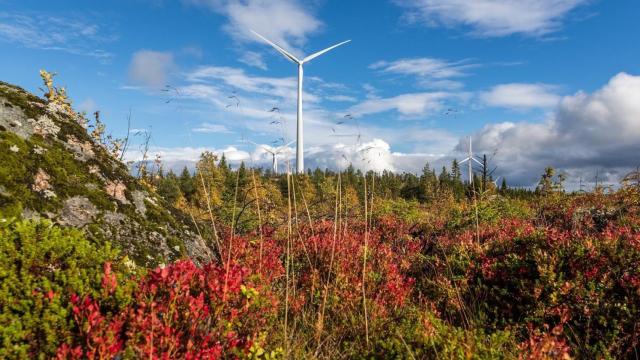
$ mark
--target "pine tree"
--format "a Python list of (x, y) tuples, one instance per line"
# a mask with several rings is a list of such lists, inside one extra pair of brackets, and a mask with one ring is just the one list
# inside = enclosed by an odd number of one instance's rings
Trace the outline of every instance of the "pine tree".
[(182, 170), (180, 177), (178, 179), (178, 185), (181, 192), (185, 198), (189, 202), (193, 200), (193, 195), (195, 194), (196, 190), (194, 179), (186, 166)]

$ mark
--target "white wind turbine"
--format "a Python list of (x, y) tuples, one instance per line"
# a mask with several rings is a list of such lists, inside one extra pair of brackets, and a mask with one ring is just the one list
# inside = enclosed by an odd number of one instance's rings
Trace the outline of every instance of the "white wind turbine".
[(481, 166), (483, 166), (483, 164), (478, 160), (474, 157), (472, 149), (472, 141), (471, 137), (468, 137), (468, 157), (459, 162), (459, 164), (461, 164), (465, 162), (468, 162), (468, 169), (469, 183), (473, 185), (473, 173), (472, 162), (475, 162), (474, 161)]
[(303, 130), (302, 105), (302, 93), (303, 71), (303, 64), (308, 62), (317, 57), (337, 47), (350, 42), (350, 40), (345, 41), (332, 46), (312, 54), (300, 60), (293, 55), (256, 32), (251, 29), (251, 32), (273, 47), (289, 60), (297, 64), (298, 68), (297, 109), (297, 131), (296, 162), (296, 169), (297, 173), (304, 173), (304, 151), (303, 147), (304, 143)]
[(296, 142), (295, 140), (277, 148), (270, 148), (264, 145), (261, 145), (251, 141), (247, 140), (250, 143), (256, 146), (260, 147), (272, 155), (272, 170), (275, 175), (278, 175), (278, 155), (288, 148), (288, 146)]

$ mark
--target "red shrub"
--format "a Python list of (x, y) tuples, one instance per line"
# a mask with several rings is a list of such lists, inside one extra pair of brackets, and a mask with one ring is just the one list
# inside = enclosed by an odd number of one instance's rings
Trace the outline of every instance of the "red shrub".
[[(112, 309), (89, 297), (82, 299), (75, 295), (71, 298), (77, 329), (74, 346), (65, 344), (59, 348), (58, 358), (110, 358), (124, 353), (137, 357), (169, 359), (177, 358), (194, 359), (217, 359), (224, 355), (239, 354), (247, 351), (256, 335), (264, 325), (265, 309), (258, 306), (255, 297), (246, 286), (245, 277), (248, 271), (232, 263), (228, 270), (216, 264), (207, 264), (200, 268), (190, 261), (180, 261), (169, 266), (156, 269), (140, 279), (139, 285), (128, 306), (121, 309)], [(111, 294), (115, 289), (115, 280), (107, 263), (104, 270), (103, 285)]]

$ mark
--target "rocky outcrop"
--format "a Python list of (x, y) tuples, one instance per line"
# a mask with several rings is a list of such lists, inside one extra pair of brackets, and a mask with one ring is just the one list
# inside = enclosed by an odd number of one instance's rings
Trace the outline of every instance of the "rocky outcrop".
[(95, 142), (85, 128), (86, 121), (82, 116), (56, 104), (52, 104), (15, 86), (0, 82), (0, 218), (14, 217), (47, 218), (61, 225), (80, 228), (98, 241), (109, 241), (121, 248), (124, 253), (140, 265), (155, 265), (188, 256), (197, 261), (204, 261), (211, 258), (211, 251), (205, 242), (191, 228), (189, 223), (181, 212), (168, 205), (131, 175), (126, 165), (114, 158), (104, 146)]

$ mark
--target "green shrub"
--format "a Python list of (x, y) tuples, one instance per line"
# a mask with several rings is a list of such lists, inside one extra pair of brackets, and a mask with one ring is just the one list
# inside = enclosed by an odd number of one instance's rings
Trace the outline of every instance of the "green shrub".
[[(0, 293), (0, 358), (49, 358), (54, 355), (59, 344), (70, 336), (70, 329), (73, 323), (72, 308), (69, 299), (71, 294), (89, 295), (99, 299), (104, 264), (115, 260), (118, 252), (108, 244), (96, 245), (85, 239), (81, 231), (74, 229), (60, 228), (47, 221), (40, 222), (0, 219)], [(112, 301), (126, 301), (126, 286)]]
[(370, 353), (360, 356), (364, 358), (389, 359), (516, 359), (518, 354), (518, 345), (513, 335), (507, 331), (497, 331), (488, 335), (481, 329), (465, 329), (453, 326), (440, 319), (431, 312), (419, 312), (413, 309), (397, 325), (389, 326), (387, 333), (379, 335), (373, 342)]

